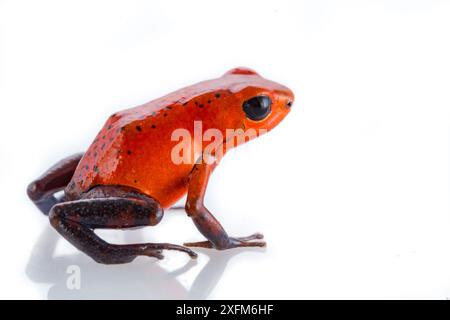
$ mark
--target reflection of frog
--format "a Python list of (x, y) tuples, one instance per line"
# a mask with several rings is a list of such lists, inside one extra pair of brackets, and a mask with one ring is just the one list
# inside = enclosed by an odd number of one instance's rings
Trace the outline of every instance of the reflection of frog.
[[(188, 288), (181, 284), (177, 277), (185, 274), (198, 266), (195, 260), (191, 260), (183, 266), (173, 271), (167, 271), (157, 263), (151, 263), (144, 261), (136, 261), (131, 264), (112, 268), (97, 264), (83, 254), (78, 253), (65, 255), (55, 255), (58, 238), (56, 233), (50, 227), (46, 227), (34, 247), (27, 265), (26, 272), (27, 276), (34, 282), (42, 284), (50, 284), (47, 295), (47, 299), (207, 299), (220, 280), (229, 260), (242, 251), (238, 250), (232, 250), (225, 252), (204, 251), (208, 256), (208, 261), (200, 270), (193, 280), (192, 285)], [(69, 266), (77, 266), (80, 270), (80, 289), (68, 289), (67, 280), (70, 275), (66, 272)]]
[[(274, 127), (289, 113), (294, 97), (288, 88), (263, 78), (250, 69), (236, 68), (219, 78), (195, 84), (141, 106), (119, 112), (111, 116), (85, 154), (72, 156), (61, 161), (28, 187), (29, 196), (45, 214), (51, 208), (49, 215), (51, 223), (57, 231), (79, 249), (86, 253), (98, 262), (110, 264), (130, 262), (140, 255), (162, 258), (161, 249), (168, 249), (186, 252), (192, 257), (196, 257), (195, 253), (187, 247), (164, 243), (153, 243), (122, 245), (112, 245), (100, 239), (94, 232), (94, 228), (126, 228), (157, 225), (163, 217), (163, 211), (187, 193), (186, 211), (200, 231), (208, 240), (185, 244), (186, 246), (225, 249), (240, 247), (265, 247), (265, 242), (251, 240), (263, 239), (262, 235), (258, 233), (242, 238), (229, 237), (220, 224), (204, 206), (203, 201), (209, 177), (217, 164), (214, 153), (207, 153), (203, 147), (193, 149), (199, 152), (193, 156), (200, 160), (192, 163), (174, 163), (170, 153), (177, 143), (170, 138), (174, 130), (181, 128), (192, 131), (193, 121), (202, 121), (202, 130), (217, 129), (227, 138), (227, 130), (250, 129), (268, 131)], [(62, 201), (57, 201), (52, 194), (62, 189), (66, 192)]]

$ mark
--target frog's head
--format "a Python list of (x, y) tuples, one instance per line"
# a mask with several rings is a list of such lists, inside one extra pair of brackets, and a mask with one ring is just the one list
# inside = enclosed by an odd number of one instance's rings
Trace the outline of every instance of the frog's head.
[(229, 71), (222, 76), (227, 80), (234, 95), (235, 100), (233, 103), (234, 107), (233, 114), (235, 118), (234, 120), (239, 122), (241, 127), (245, 130), (250, 129), (255, 129), (261, 132), (270, 130), (276, 126), (289, 113), (294, 101), (294, 93), (288, 88), (275, 82), (265, 79), (251, 69), (240, 67)]

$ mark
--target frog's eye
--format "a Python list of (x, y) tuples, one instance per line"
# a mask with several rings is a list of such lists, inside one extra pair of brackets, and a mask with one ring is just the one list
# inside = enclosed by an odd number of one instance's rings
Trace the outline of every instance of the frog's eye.
[(271, 104), (272, 104), (271, 100), (268, 96), (263, 95), (257, 96), (245, 101), (243, 104), (243, 109), (249, 119), (256, 121), (262, 120), (268, 116), (271, 111)]

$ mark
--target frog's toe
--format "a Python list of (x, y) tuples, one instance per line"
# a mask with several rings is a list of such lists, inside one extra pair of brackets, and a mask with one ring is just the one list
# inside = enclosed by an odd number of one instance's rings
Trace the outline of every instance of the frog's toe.
[(193, 251), (189, 249), (189, 252), (187, 252), (189, 256), (193, 259), (197, 259), (198, 257), (197, 253), (196, 253)]
[(266, 247), (267, 245), (268, 244), (264, 241), (242, 241), (242, 242), (236, 245), (236, 247)]
[(247, 241), (256, 240), (264, 239), (264, 235), (261, 233), (258, 232), (246, 237), (236, 237), (235, 239), (245, 242)]
[(155, 257), (159, 259), (163, 259), (165, 257), (161, 254), (163, 250), (173, 250), (183, 252), (189, 255), (192, 259), (196, 259), (197, 258), (197, 254), (193, 251), (187, 247), (168, 243), (159, 243), (157, 244), (153, 243), (149, 243), (145, 245), (145, 246), (142, 254), (145, 255)]
[(164, 255), (162, 254), (162, 250), (160, 249), (146, 249), (142, 254), (142, 255), (150, 257), (154, 257), (160, 260), (164, 259)]
[(172, 250), (176, 250), (179, 251), (184, 252), (190, 256), (190, 258), (195, 259), (197, 259), (198, 255), (194, 251), (190, 249), (185, 246), (180, 246), (174, 245), (171, 247), (166, 249)]
[(200, 241), (198, 242), (188, 242), (183, 244), (184, 246), (189, 247), (209, 248), (214, 248), (213, 244), (209, 241)]

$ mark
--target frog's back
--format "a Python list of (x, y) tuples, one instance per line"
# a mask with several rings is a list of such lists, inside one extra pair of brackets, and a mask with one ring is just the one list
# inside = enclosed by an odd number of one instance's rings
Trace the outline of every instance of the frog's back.
[(171, 139), (174, 129), (183, 128), (193, 133), (193, 121), (198, 120), (203, 120), (212, 114), (226, 99), (232, 95), (232, 91), (227, 81), (220, 78), (203, 82), (180, 90), (140, 106), (122, 111), (114, 114), (109, 118), (81, 160), (71, 181), (66, 189), (67, 198), (78, 198), (85, 192), (97, 185), (122, 185), (134, 188), (158, 200), (163, 207), (167, 207), (171, 205), (184, 195), (187, 190), (187, 183), (186, 179), (195, 163), (183, 164), (175, 164), (171, 158), (171, 151), (178, 142)]

